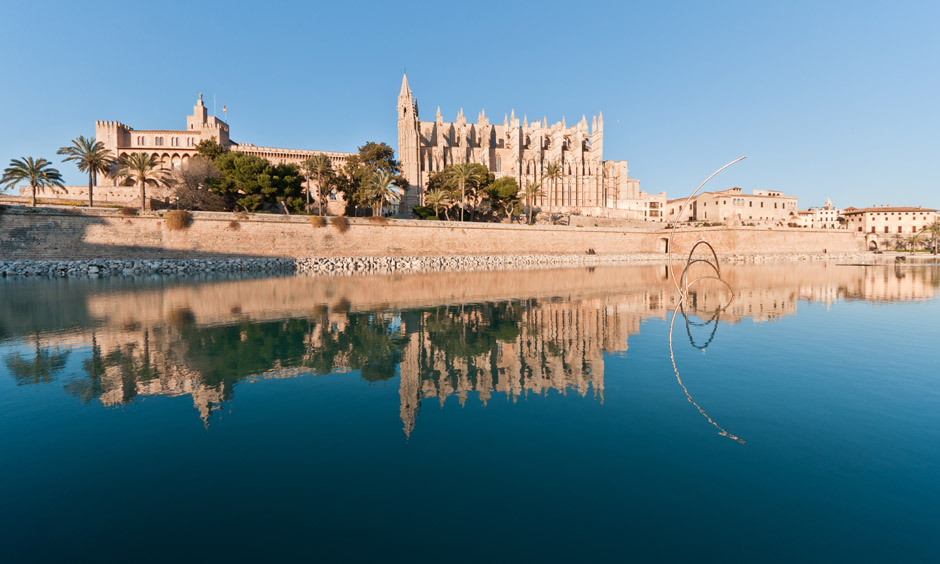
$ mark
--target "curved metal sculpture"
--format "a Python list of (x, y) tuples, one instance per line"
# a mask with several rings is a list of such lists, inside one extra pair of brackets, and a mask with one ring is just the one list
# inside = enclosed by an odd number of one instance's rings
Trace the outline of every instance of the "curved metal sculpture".
[[(681, 312), (685, 320), (687, 332), (692, 346), (704, 352), (715, 336), (721, 311), (729, 307), (735, 298), (734, 289), (722, 278), (718, 257), (713, 246), (703, 238), (693, 245), (680, 276), (676, 277), (672, 259), (673, 242), (679, 215), (678, 213), (672, 223), (668, 249), (669, 273), (678, 292), (678, 300), (671, 319), (669, 329), (669, 345), (670, 357), (676, 378), (687, 399), (711, 425), (717, 429), (720, 435), (728, 437), (744, 445), (744, 440), (728, 432), (712, 419), (704, 409), (694, 400), (682, 379), (675, 357), (673, 342), (674, 325), (677, 315)], [(702, 326), (706, 326), (714, 320), (713, 331), (703, 346), (696, 345), (691, 333), (691, 324), (686, 309), (690, 289), (702, 280), (715, 280), (724, 285), (731, 295), (727, 303), (718, 305), (711, 319)], [(742, 156), (718, 169), (702, 182), (689, 197), (679, 211), (688, 206), (691, 200), (710, 179), (726, 168), (746, 158)], [(714, 273), (698, 276), (690, 280), (690, 267), (699, 263), (708, 265)], [(695, 252), (702, 244), (710, 251), (711, 257), (705, 258), (695, 258)]]

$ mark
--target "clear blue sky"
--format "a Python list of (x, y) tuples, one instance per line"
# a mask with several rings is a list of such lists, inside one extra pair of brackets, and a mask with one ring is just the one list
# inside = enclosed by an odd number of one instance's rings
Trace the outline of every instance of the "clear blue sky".
[[(605, 159), (626, 160), (646, 191), (667, 191), (670, 198), (686, 195), (713, 170), (742, 154), (750, 156), (709, 183), (709, 188), (779, 189), (797, 196), (803, 209), (831, 198), (837, 206), (882, 204), (940, 206), (940, 2), (573, 2), (518, 4), (492, 2), (336, 2), (325, 8), (306, 2), (51, 2), (3, 0), (4, 33), (0, 36), (0, 165), (25, 154), (56, 159), (55, 150), (80, 134), (93, 136), (95, 119), (118, 120), (137, 128), (182, 128), (199, 91), (209, 107), (227, 105), (233, 139), (258, 145), (348, 151), (371, 139), (397, 146), (396, 99), (405, 67), (424, 120), (431, 120), (438, 105), (448, 121), (462, 108), (472, 122), (483, 107), (498, 122), (508, 111), (572, 123), (603, 110), (605, 120)], [(70, 184), (84, 180), (70, 163), (60, 166)]]

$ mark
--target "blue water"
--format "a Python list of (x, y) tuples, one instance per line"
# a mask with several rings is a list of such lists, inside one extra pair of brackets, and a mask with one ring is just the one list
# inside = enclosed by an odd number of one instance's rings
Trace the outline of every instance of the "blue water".
[[(359, 308), (353, 300), (220, 322), (194, 303), (184, 316), (168, 304), (197, 283), (3, 282), (0, 352), (0, 560), (9, 561), (379, 560), (458, 561), (808, 561), (935, 562), (940, 496), (940, 382), (935, 271), (917, 272), (913, 290), (864, 291), (863, 270), (836, 270), (835, 298), (822, 301), (798, 297), (809, 287), (825, 292), (814, 269), (753, 302), (787, 301), (771, 319), (724, 316), (705, 351), (691, 346), (680, 315), (673, 344), (682, 381), (707, 418), (686, 398), (669, 359), (670, 307), (626, 308), (631, 296), (669, 293), (667, 282), (581, 297), (538, 295), (499, 300)], [(499, 387), (515, 350), (531, 350), (513, 392)], [(189, 382), (211, 396), (201, 412), (192, 389), (171, 389), (170, 382)], [(113, 311), (141, 311), (137, 324), (110, 320)], [(708, 341), (713, 326), (691, 327), (696, 342)], [(238, 282), (227, 282), (218, 294), (238, 292)], [(284, 278), (278, 296), (297, 282)], [(740, 279), (763, 275), (741, 268)]]

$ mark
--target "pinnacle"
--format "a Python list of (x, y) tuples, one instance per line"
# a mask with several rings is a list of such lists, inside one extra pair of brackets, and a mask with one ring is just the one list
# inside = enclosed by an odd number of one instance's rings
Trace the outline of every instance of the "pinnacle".
[(401, 90), (399, 96), (402, 97), (406, 97), (411, 95), (411, 92), (408, 83), (406, 74), (403, 73), (403, 76)]

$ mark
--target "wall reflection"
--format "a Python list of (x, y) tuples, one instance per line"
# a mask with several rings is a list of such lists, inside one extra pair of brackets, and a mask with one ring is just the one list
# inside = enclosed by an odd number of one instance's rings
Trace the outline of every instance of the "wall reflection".
[[(423, 402), (488, 402), (496, 395), (512, 402), (529, 395), (574, 393), (604, 402), (604, 354), (627, 352), (629, 336), (638, 333), (644, 318), (665, 319), (675, 306), (675, 296), (662, 265), (497, 273), (447, 273), (349, 278), (289, 278), (193, 283), (154, 281), (148, 285), (95, 281), (4, 281), (0, 295), (0, 341), (7, 343), (3, 366), (16, 385), (47, 385), (57, 382), (80, 401), (120, 406), (142, 396), (190, 396), (205, 425), (232, 396), (236, 384), (264, 379), (353, 371), (369, 382), (389, 381), (399, 376), (400, 414), (405, 435), (412, 434)], [(764, 322), (795, 313), (800, 300), (832, 305), (840, 300), (896, 301), (933, 298), (940, 280), (937, 267), (853, 267), (793, 263), (762, 266), (724, 266), (723, 275), (734, 288), (738, 298), (720, 314), (722, 323), (736, 323), (746, 318)], [(689, 293), (688, 310), (706, 321), (724, 296), (720, 288), (703, 284)]]

